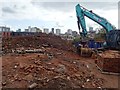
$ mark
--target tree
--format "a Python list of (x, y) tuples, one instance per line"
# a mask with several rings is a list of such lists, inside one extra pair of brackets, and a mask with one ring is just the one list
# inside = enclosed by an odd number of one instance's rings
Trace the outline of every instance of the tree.
[(95, 36), (95, 41), (104, 41), (105, 39), (106, 34), (106, 30), (104, 28), (100, 28), (99, 27), (98, 32)]

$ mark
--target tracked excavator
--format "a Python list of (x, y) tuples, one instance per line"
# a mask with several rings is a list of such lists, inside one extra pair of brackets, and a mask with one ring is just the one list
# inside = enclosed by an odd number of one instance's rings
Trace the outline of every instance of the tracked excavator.
[[(120, 50), (120, 30), (116, 29), (114, 29), (113, 25), (104, 18), (96, 14), (91, 10), (88, 10), (79, 4), (77, 5), (76, 6), (76, 13), (78, 26), (79, 32), (82, 38), (80, 45), (77, 47), (78, 50), (83, 53), (86, 53), (87, 56), (89, 52), (90, 53), (89, 55), (93, 54), (92, 53), (90, 49), (85, 47), (84, 42), (86, 41), (86, 37), (88, 33), (87, 30), (86, 25), (85, 16), (97, 23), (103, 27), (106, 31), (106, 35), (105, 39), (104, 46), (103, 48), (105, 49), (109, 49)], [(81, 32), (80, 28), (81, 26), (82, 30)]]

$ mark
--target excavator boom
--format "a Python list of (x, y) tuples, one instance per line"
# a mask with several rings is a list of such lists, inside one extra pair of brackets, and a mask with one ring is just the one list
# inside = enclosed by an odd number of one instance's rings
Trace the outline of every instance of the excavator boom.
[[(103, 27), (106, 31), (106, 44), (107, 48), (119, 49), (120, 51), (120, 30), (114, 30), (114, 29), (113, 25), (104, 18), (92, 12), (94, 11), (90, 10), (87, 10), (87, 9), (83, 7), (78, 4), (77, 6), (76, 4), (76, 14), (77, 18), (78, 22), (77, 20), (78, 23), (78, 27), (80, 34), (82, 37), (83, 38), (85, 38), (88, 32), (87, 31), (86, 25), (85, 16), (97, 23)], [(80, 30), (80, 26), (82, 29), (82, 33)]]

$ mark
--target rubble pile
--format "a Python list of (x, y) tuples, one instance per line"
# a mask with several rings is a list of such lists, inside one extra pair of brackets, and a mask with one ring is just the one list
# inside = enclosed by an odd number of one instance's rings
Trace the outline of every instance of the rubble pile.
[(27, 49), (35, 48), (38, 49), (44, 47), (48, 47), (60, 49), (70, 51), (75, 51), (73, 46), (72, 45), (70, 41), (67, 41), (62, 39), (58, 36), (53, 35), (49, 35), (43, 34), (42, 33), (38, 36), (22, 36), (7, 38), (3, 38), (2, 41), (2, 48), (4, 52), (4, 53), (13, 52), (11, 51), (18, 48), (22, 48), (20, 47)]
[[(7, 57), (3, 56), (3, 61), (4, 59), (3, 66), (3, 80), (2, 84), (4, 88), (8, 88), (6, 87), (12, 88), (10, 87), (19, 88), (54, 88), (58, 89), (63, 88), (102, 88), (104, 80), (105, 79), (100, 78), (93, 74), (88, 65), (87, 65), (83, 62), (81, 62), (79, 56), (75, 54), (71, 53), (67, 51), (60, 50), (53, 48), (46, 48), (45, 52), (44, 53), (18, 54), (10, 55), (10, 53)], [(10, 61), (11, 59), (11, 63)]]
[(29, 89), (38, 88), (46, 88), (57, 89), (82, 88), (95, 88), (102, 89), (107, 87), (109, 88), (118, 87), (117, 85), (117, 81), (118, 77), (112, 76), (106, 76), (100, 73), (101, 72), (97, 69), (93, 59), (89, 58), (80, 57), (79, 55), (75, 53), (75, 50), (71, 43), (67, 41), (61, 39), (60, 37), (51, 35), (42, 34), (39, 36), (25, 36), (19, 37), (3, 38), (3, 42), (2, 47), (3, 45), (3, 51), (4, 55), (2, 57), (2, 84), (3, 88), (31, 88)]

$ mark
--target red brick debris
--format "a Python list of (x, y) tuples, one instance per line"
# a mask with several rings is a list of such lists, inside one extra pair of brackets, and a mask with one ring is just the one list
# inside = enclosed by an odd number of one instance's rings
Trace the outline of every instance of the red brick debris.
[[(47, 88), (58, 89), (56, 90), (63, 88), (63, 89), (70, 88), (96, 88), (101, 89), (106, 87), (110, 88), (115, 87), (116, 89), (117, 85), (117, 77), (115, 76), (106, 76), (100, 73), (93, 62), (94, 62), (94, 60), (90, 58), (83, 58), (76, 54), (75, 49), (70, 42), (63, 40), (60, 37), (51, 35), (41, 34), (38, 38), (38, 36), (15, 37), (7, 38), (3, 38), (3, 44), (2, 69), (2, 84), (3, 88)], [(41, 53), (22, 53), (20, 54), (12, 51), (17, 50), (18, 49), (22, 50), (29, 49), (41, 49)], [(113, 80), (112, 81), (112, 82), (109, 81)]]

